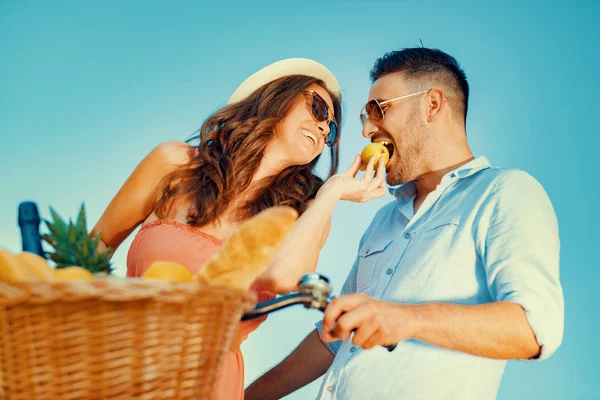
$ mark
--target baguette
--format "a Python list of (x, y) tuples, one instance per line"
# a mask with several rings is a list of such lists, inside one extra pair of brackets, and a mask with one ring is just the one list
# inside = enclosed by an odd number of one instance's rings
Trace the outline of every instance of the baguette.
[(291, 207), (283, 206), (277, 206), (265, 210), (257, 214), (243, 223), (237, 231), (226, 241), (215, 255), (209, 259), (196, 276), (196, 281), (227, 286), (244, 290), (249, 290), (253, 282), (265, 271), (272, 261), (277, 248), (285, 238), (298, 217), (297, 211)]

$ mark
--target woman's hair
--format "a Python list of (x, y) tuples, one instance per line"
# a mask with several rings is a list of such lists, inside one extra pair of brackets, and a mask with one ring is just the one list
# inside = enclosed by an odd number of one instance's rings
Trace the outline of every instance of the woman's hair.
[[(275, 138), (277, 125), (288, 115), (297, 98), (311, 85), (317, 83), (327, 90), (323, 82), (315, 78), (301, 75), (295, 75), (278, 79), (261, 87), (243, 101), (228, 105), (218, 110), (204, 122), (197, 135), (187, 141), (201, 140), (198, 148), (188, 165), (183, 166), (165, 177), (162, 194), (155, 204), (156, 215), (161, 219), (169, 215), (176, 201), (183, 198), (191, 200), (192, 207), (187, 216), (187, 223), (192, 226), (203, 226), (215, 221), (248, 189), (261, 162), (268, 144)], [(288, 167), (277, 175), (265, 178), (253, 185), (256, 194), (236, 210), (235, 218), (243, 220), (273, 206), (284, 205), (292, 207), (301, 215), (308, 208), (307, 201), (314, 198), (324, 181), (314, 171), (320, 155), (308, 164)], [(335, 146), (331, 148), (331, 163), (328, 178), (336, 173), (338, 166), (340, 129), (338, 127), (338, 139)], [(333, 101), (336, 124), (341, 127), (341, 105), (339, 100), (328, 91)]]

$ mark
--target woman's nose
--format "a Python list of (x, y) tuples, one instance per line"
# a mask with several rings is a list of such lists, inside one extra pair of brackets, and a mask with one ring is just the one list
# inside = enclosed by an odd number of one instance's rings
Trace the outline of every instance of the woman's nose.
[(329, 124), (326, 122), (328, 121), (317, 122), (317, 126), (320, 132), (325, 136), (329, 133)]

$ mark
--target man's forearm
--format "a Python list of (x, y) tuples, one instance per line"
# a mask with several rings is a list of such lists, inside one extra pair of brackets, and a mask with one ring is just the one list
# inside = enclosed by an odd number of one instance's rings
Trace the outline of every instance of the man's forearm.
[(276, 399), (280, 399), (310, 383), (323, 375), (328, 369), (333, 362), (334, 356), (321, 341), (316, 330), (309, 334), (299, 346), (285, 359), (250, 385), (245, 392), (245, 399), (248, 400), (258, 399), (263, 400)]
[(498, 302), (489, 304), (473, 305), (462, 305), (443, 303), (430, 303), (413, 306), (413, 313), (415, 317), (415, 329), (413, 337), (431, 344), (445, 348), (484, 357), (498, 359), (527, 359), (539, 355), (540, 349), (533, 332), (526, 318), (525, 312), (519, 304), (506, 302)]

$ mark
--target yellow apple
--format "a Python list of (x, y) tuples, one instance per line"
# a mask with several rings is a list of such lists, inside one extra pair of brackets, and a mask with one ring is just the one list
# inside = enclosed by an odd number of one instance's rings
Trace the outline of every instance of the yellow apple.
[(379, 143), (370, 143), (364, 148), (361, 154), (362, 163), (360, 169), (361, 171), (365, 171), (371, 157), (375, 156), (376, 157), (374, 165), (376, 169), (380, 158), (384, 156), (384, 165), (386, 165), (389, 160), (389, 152), (387, 148), (383, 144)]

